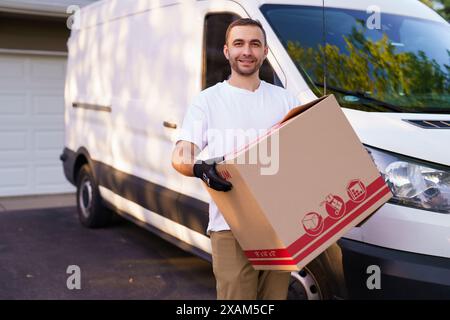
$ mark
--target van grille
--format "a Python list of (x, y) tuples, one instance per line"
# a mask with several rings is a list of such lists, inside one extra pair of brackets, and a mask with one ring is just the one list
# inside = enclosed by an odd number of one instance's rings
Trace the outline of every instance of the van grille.
[(450, 129), (450, 120), (412, 120), (402, 119), (405, 121), (422, 128), (429, 129)]

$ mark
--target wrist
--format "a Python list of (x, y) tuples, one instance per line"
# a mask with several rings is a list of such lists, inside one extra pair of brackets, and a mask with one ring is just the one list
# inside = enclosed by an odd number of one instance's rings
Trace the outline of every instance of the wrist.
[(202, 160), (196, 160), (192, 167), (193, 176), (197, 177), (198, 178), (202, 178), (202, 173), (201, 166), (203, 162)]

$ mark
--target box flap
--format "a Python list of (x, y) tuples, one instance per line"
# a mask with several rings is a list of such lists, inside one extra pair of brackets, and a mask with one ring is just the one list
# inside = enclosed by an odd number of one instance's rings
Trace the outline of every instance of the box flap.
[(290, 110), (278, 124), (281, 124), (292, 118), (305, 111), (317, 104), (319, 102), (330, 96), (331, 95), (326, 95), (324, 96), (319, 98), (308, 103), (294, 108)]

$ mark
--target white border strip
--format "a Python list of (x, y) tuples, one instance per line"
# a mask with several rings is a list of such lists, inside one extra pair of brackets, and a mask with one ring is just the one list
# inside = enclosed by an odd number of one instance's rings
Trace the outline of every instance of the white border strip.
[(164, 217), (139, 205), (116, 194), (112, 191), (102, 186), (99, 186), (101, 196), (106, 200), (111, 203), (117, 208), (131, 215), (141, 221), (145, 223), (153, 226), (168, 234), (177, 238), (182, 241), (211, 254), (211, 242), (208, 237), (190, 229), (185, 226)]

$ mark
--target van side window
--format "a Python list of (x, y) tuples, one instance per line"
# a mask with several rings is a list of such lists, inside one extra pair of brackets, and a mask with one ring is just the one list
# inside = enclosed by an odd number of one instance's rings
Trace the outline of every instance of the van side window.
[[(223, 48), (225, 40), (225, 35), (228, 25), (235, 20), (241, 18), (235, 14), (227, 13), (208, 14), (205, 19), (204, 49), (203, 56), (203, 64), (202, 89), (205, 89), (227, 79), (231, 74), (231, 69), (228, 62), (223, 53)], [(260, 78), (269, 83), (282, 87), (283, 85), (268, 61), (266, 59), (260, 69)]]

